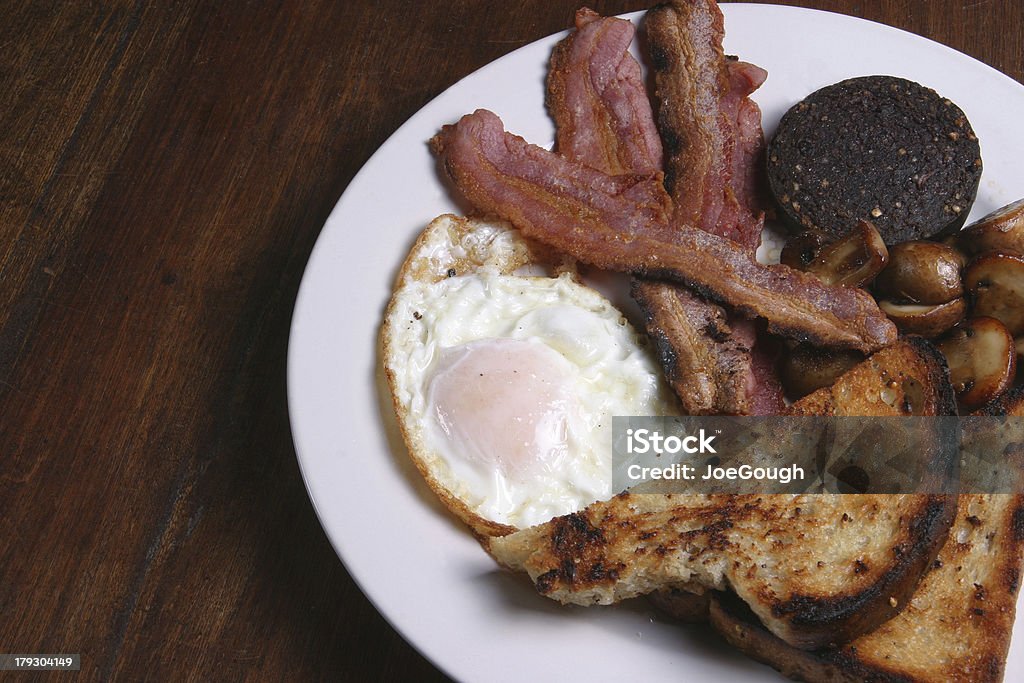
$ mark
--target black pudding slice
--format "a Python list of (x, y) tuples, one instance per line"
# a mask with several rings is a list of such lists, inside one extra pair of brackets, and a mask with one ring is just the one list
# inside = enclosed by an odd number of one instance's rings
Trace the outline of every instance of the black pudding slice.
[(887, 244), (927, 238), (962, 228), (976, 195), (982, 171), (979, 143), (965, 114), (957, 105), (918, 83), (890, 76), (857, 77), (820, 89), (792, 107), (782, 119), (767, 151), (767, 166), (771, 190), (787, 222), (798, 229), (815, 228), (838, 237), (849, 231), (861, 218), (873, 222)]

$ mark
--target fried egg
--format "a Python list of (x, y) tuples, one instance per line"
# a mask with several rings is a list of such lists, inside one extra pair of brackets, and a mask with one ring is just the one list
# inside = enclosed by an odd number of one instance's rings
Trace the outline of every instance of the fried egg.
[(401, 429), (412, 458), (432, 488), (449, 508), (479, 533), (498, 534), (540, 523), (612, 496), (612, 417), (618, 415), (663, 415), (679, 413), (676, 402), (646, 344), (618, 310), (599, 293), (581, 284), (572, 266), (524, 238), (506, 223), (471, 220), (445, 215), (432, 222), (416, 242), (401, 271), (382, 328), (383, 359)]

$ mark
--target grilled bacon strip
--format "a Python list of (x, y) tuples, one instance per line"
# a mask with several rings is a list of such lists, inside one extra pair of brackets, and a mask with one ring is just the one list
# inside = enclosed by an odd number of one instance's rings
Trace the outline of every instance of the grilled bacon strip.
[[(730, 91), (723, 103), (723, 110), (727, 112), (735, 141), (733, 146), (730, 183), (728, 189), (738, 208), (738, 212), (734, 217), (743, 233), (741, 242), (757, 250), (764, 225), (764, 210), (768, 203), (767, 192), (764, 181), (758, 171), (763, 168), (765, 144), (761, 123), (761, 112), (759, 106), (749, 97), (766, 79), (767, 73), (764, 69), (748, 63), (736, 60), (728, 60), (727, 66), (730, 77)], [(722, 234), (721, 230), (715, 230), (716, 234)]]
[(675, 203), (677, 221), (719, 234), (757, 249), (764, 220), (753, 172), (764, 146), (759, 108), (749, 97), (764, 81), (768, 73), (754, 65), (725, 57), (723, 50), (724, 20), (715, 0), (689, 0), (662, 4), (647, 12), (646, 23), (649, 49), (654, 70), (656, 96), (659, 103), (658, 122), (664, 145), (666, 186)]
[(748, 397), (748, 380), (751, 376), (751, 350), (732, 329), (724, 309), (699, 297), (685, 287), (635, 278), (630, 291), (644, 313), (646, 326), (667, 379), (690, 415), (747, 414), (752, 411)]
[[(576, 29), (553, 50), (547, 81), (547, 106), (556, 126), (557, 149), (562, 155), (610, 175), (629, 173), (654, 174), (661, 170), (662, 147), (638, 64), (627, 50), (635, 32), (632, 23), (616, 18), (604, 18), (586, 7), (576, 13)], [(701, 298), (678, 284), (634, 279), (632, 293), (644, 314), (646, 327), (657, 348), (665, 374), (688, 414), (748, 414), (758, 409), (774, 413), (782, 408), (781, 395), (777, 405), (753, 399), (767, 392), (759, 391), (750, 348), (755, 336), (751, 322), (740, 319), (731, 324), (723, 307)], [(741, 99), (733, 98), (732, 117), (737, 116)]]
[[(764, 225), (765, 202), (758, 173), (764, 148), (760, 109), (749, 97), (767, 78), (767, 72), (757, 66), (725, 56), (722, 45), (724, 34), (724, 18), (715, 0), (686, 0), (658, 6), (646, 14), (648, 44), (654, 68), (656, 97), (659, 103), (658, 125), (665, 143), (666, 186), (674, 200), (676, 222), (691, 225), (730, 239), (756, 252)], [(730, 325), (736, 337), (749, 339), (750, 356), (742, 371), (747, 389), (738, 405), (724, 407), (722, 411), (749, 414), (774, 414), (783, 408), (782, 387), (775, 374), (771, 340), (757, 335), (751, 324), (732, 317)], [(664, 332), (672, 332), (671, 319), (663, 313), (652, 321)]]
[(819, 279), (783, 266), (761, 265), (739, 244), (689, 226), (670, 223), (671, 203), (663, 189), (660, 175), (610, 176), (526, 142), (522, 138), (505, 132), (501, 120), (489, 111), (479, 110), (446, 127), (431, 142), (453, 184), (478, 210), (507, 219), (527, 235), (597, 267), (677, 282), (691, 287), (703, 295), (727, 303), (747, 315), (765, 317), (772, 332), (822, 345), (854, 348), (868, 353), (896, 340), (896, 330), (867, 294), (858, 290), (824, 285)]
[[(658, 125), (665, 142), (666, 185), (675, 203), (674, 220), (731, 239), (756, 253), (764, 224), (764, 202), (757, 173), (764, 147), (760, 110), (749, 96), (764, 82), (768, 73), (759, 67), (723, 55), (724, 19), (714, 0), (689, 0), (656, 7), (645, 17), (654, 70), (656, 95), (659, 105)], [(734, 315), (727, 322), (737, 345), (750, 349), (738, 367), (730, 350), (723, 347), (718, 384), (732, 401), (717, 405), (721, 412), (744, 414), (775, 414), (784, 407), (781, 385), (775, 373), (771, 339), (756, 334), (753, 324)], [(680, 334), (679, 320), (690, 312), (681, 309), (690, 299), (660, 293), (665, 306), (652, 312), (651, 328), (677, 346), (687, 342), (687, 336)], [(740, 382), (745, 390), (729, 390)]]
[(557, 45), (551, 58), (547, 80), (547, 106), (556, 124), (556, 144), (558, 153), (611, 175), (628, 174), (654, 174), (662, 169), (662, 145), (644, 86), (640, 65), (627, 50), (636, 32), (630, 21), (612, 17), (604, 18), (586, 7), (576, 13), (576, 31)]

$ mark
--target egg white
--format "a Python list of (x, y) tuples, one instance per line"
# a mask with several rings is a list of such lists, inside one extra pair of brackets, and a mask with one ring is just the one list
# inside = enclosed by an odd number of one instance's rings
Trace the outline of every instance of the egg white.
[[(450, 277), (405, 278), (394, 293), (388, 316), (390, 342), (385, 362), (413, 456), (438, 484), (475, 514), (496, 523), (521, 528), (546, 521), (612, 496), (612, 417), (618, 415), (664, 415), (677, 413), (677, 406), (643, 340), (610, 302), (566, 272), (556, 277), (532, 277), (503, 272), (504, 254), (516, 252), (518, 236), (510, 227), (489, 225), (470, 232), (480, 239), (469, 240), (477, 266)], [(510, 405), (492, 406), (486, 393), (471, 394), (467, 400), (483, 406), (479, 413), (502, 424), (469, 425), (464, 429), (448, 424), (438, 403), (438, 386), (450, 380), (451, 368), (476, 352), (489, 359), (506, 357), (527, 359), (541, 369), (533, 374), (503, 367), (499, 393)], [(561, 437), (544, 436), (540, 454), (527, 459), (508, 453), (515, 431), (510, 425), (520, 415), (529, 414), (534, 401), (546, 401), (559, 426), (546, 431)], [(466, 256), (467, 248), (435, 236), (419, 243), (435, 271), (454, 255)], [(474, 366), (474, 377), (454, 379), (468, 386), (485, 368)], [(518, 458), (518, 464), (504, 468), (505, 456)], [(471, 411), (460, 407), (462, 421)], [(523, 392), (515, 391), (521, 377)], [(452, 398), (451, 385), (444, 397)]]

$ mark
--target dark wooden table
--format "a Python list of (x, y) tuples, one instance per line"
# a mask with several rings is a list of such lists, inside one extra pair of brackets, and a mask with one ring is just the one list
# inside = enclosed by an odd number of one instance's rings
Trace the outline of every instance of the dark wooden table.
[[(413, 680), (443, 677), (392, 630), (355, 586), (326, 540), (302, 486), (290, 437), (285, 398), (285, 355), (291, 308), (307, 258), (326, 216), (359, 167), (408, 116), (461, 77), (519, 46), (568, 26), (579, 2), (566, 0), (406, 2), (402, 1), (204, 2), (8, 2), (0, 10), (0, 434), (0, 653), (82, 653), (81, 679), (308, 680)], [(898, 26), (954, 46), (1021, 80), (1024, 75), (1024, 4), (1016, 0), (805, 0), (784, 3), (828, 9)], [(645, 1), (594, 2), (603, 14), (642, 9)]]

